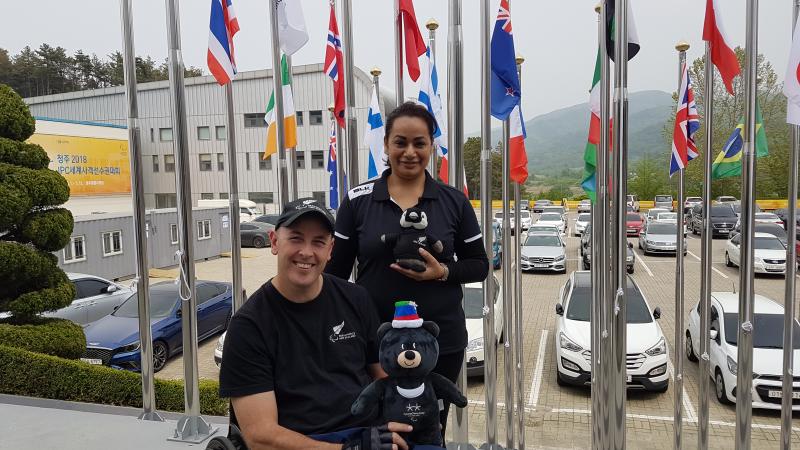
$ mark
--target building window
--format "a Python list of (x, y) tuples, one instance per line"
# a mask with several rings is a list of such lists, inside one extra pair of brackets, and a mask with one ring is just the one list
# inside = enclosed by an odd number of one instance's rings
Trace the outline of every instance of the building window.
[(303, 126), (303, 118), (304, 120), (303, 112), (301, 111), (296, 111), (296, 123), (298, 127)]
[(300, 151), (294, 150), (296, 151), (296, 155), (297, 169), (304, 169), (305, 167), (305, 153), (304, 151)]
[(103, 257), (115, 255), (122, 254), (121, 231), (117, 230), (119, 231), (103, 232), (102, 235)]
[(199, 171), (212, 171), (212, 156), (208, 153), (204, 154), (198, 154), (199, 160)]
[(326, 204), (326, 193), (323, 191), (316, 191), (312, 192), (312, 198), (313, 198), (322, 204)]
[(214, 199), (214, 194), (212, 193), (201, 193), (200, 196), (201, 200), (210, 200)]
[(219, 199), (225, 199), (225, 200), (229, 199), (229, 194), (226, 192), (220, 192), (219, 195)]
[(205, 240), (211, 238), (211, 221), (208, 219), (205, 220), (197, 221), (197, 230), (198, 240)]
[(248, 199), (256, 203), (263, 204), (273, 204), (273, 192), (250, 192), (248, 195)]
[(173, 133), (172, 128), (159, 128), (159, 138), (161, 142), (168, 142), (173, 141)]
[(208, 126), (200, 126), (198, 127), (197, 128), (197, 139), (200, 140), (211, 140), (210, 129)]
[(324, 168), (325, 164), (324, 151), (311, 151), (311, 168), (314, 169)]
[(178, 229), (177, 224), (172, 223), (174, 224), (170, 224), (170, 232), (171, 244), (176, 245), (179, 243), (178, 233)]
[(172, 193), (155, 193), (156, 207), (157, 209), (164, 208), (173, 208), (177, 206), (177, 201), (176, 194)]
[(151, 143), (154, 142), (154, 129), (152, 128), (150, 128), (150, 141)]
[(215, 129), (216, 140), (226, 140), (227, 138), (226, 131), (226, 127), (224, 126), (216, 126)]
[(244, 116), (244, 128), (257, 128), (266, 127), (266, 123), (264, 119), (265, 115), (264, 113), (245, 113)]
[(159, 156), (157, 155), (152, 155), (153, 171), (155, 173), (159, 172)]
[(217, 165), (218, 171), (224, 171), (224, 154), (220, 153), (217, 153)]
[(251, 170), (250, 159), (249, 154), (251, 153), (245, 153), (243, 154), (245, 161), (246, 170)]
[(321, 110), (318, 110), (314, 111), (309, 111), (309, 121), (310, 125), (321, 125), (322, 123), (322, 112)]
[(86, 261), (85, 246), (85, 240), (83, 235), (78, 236), (72, 236), (69, 243), (67, 245), (63, 250), (63, 259), (65, 264), (82, 261)]
[(175, 170), (175, 160), (174, 155), (164, 155), (164, 168), (165, 172), (174, 172)]
[(259, 170), (271, 170), (272, 168), (272, 162), (271, 157), (267, 158), (268, 159), (263, 159), (260, 154), (256, 154), (259, 159)]

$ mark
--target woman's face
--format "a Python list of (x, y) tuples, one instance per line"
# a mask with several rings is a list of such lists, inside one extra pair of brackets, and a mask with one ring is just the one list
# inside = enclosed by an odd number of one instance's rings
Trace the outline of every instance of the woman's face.
[(394, 120), (390, 135), (385, 139), (385, 146), (392, 173), (404, 179), (412, 179), (423, 175), (428, 163), (433, 149), (433, 145), (427, 125), (422, 119), (415, 117), (402, 116)]

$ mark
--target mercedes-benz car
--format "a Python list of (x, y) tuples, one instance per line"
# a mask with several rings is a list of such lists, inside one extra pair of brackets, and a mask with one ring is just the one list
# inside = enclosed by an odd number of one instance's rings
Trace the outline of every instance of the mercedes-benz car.
[[(577, 271), (572, 273), (560, 291), (555, 309), (557, 316), (555, 342), (556, 378), (558, 385), (590, 386), (591, 382), (591, 276), (589, 271)], [(627, 365), (626, 378), (627, 388), (659, 392), (666, 392), (669, 383), (667, 342), (657, 321), (661, 316), (660, 308), (651, 309), (641, 290), (631, 277), (627, 275), (626, 298), (626, 321)]]
[(562, 239), (560, 234), (554, 233), (537, 233), (528, 235), (521, 248), (521, 255), (520, 268), (524, 271), (530, 271), (534, 270), (566, 272), (566, 259), (565, 248), (566, 244)]
[[(644, 228), (639, 236), (638, 245), (645, 255), (652, 253), (677, 253), (677, 224), (653, 222), (649, 222)], [(686, 254), (687, 248), (687, 243), (685, 239), (683, 252)]]
[[(757, 273), (772, 274), (785, 274), (786, 268), (786, 247), (778, 238), (771, 234), (755, 232), (753, 241), (754, 259), (754, 270)], [(740, 266), (741, 262), (741, 234), (737, 234), (730, 239), (726, 244), (725, 257), (725, 263), (727, 267)]]
[(538, 225), (553, 225), (558, 228), (560, 233), (564, 234), (566, 231), (566, 223), (562, 214), (549, 212), (545, 212), (540, 215), (536, 223)]

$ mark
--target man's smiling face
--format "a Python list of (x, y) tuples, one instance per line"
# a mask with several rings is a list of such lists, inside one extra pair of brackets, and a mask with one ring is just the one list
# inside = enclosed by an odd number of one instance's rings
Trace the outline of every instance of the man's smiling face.
[(311, 288), (320, 276), (331, 257), (333, 245), (333, 238), (330, 230), (323, 222), (321, 217), (312, 214), (295, 220), (290, 226), (281, 226), (277, 230), (270, 232), (271, 248), (272, 253), (278, 257), (278, 275), (295, 288)]

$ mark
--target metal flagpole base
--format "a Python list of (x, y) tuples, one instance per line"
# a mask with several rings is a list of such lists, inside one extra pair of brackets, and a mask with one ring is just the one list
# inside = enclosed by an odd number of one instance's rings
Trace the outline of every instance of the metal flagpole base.
[(492, 444), (484, 443), (478, 448), (481, 450), (514, 450), (512, 449), (505, 449), (502, 445), (498, 444)]
[(138, 419), (140, 420), (144, 420), (162, 422), (164, 421), (164, 419), (158, 412), (154, 411), (152, 412), (145, 412), (139, 415)]
[(201, 416), (183, 416), (179, 420), (173, 437), (166, 438), (168, 441), (187, 442), (187, 443), (200, 444), (217, 432), (218, 428), (211, 425)]
[(446, 444), (446, 449), (449, 450), (477, 450), (475, 447), (470, 444), (450, 442)]

